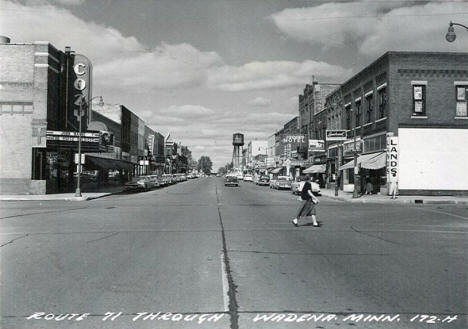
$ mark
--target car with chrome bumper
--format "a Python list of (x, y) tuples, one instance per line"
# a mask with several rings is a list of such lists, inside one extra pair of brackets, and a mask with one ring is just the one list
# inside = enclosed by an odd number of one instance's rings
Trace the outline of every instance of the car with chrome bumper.
[(280, 189), (291, 189), (291, 180), (286, 176), (279, 176), (277, 180), (276, 180), (274, 184), (274, 188), (279, 190)]
[(224, 180), (224, 185), (227, 186), (239, 186), (238, 179), (236, 176), (226, 176)]

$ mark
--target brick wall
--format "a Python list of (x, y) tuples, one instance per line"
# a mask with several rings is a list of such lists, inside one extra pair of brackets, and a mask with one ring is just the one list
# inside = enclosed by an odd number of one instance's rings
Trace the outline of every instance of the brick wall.
[[(410, 127), (449, 127), (468, 128), (468, 120), (461, 120), (455, 119), (456, 109), (455, 88), (454, 81), (468, 81), (468, 54), (464, 53), (390, 53), (390, 63), (389, 90), (391, 101), (392, 112), (389, 129), (397, 134), (399, 126)], [(426, 89), (426, 118), (411, 118), (413, 111), (412, 81), (422, 81), (427, 82)]]
[(0, 122), (0, 194), (46, 194), (45, 181), (32, 181), (32, 147), (46, 148), (46, 141), (47, 117), (49, 109), (58, 108), (60, 96), (58, 90), (60, 82), (59, 76), (60, 68), (58, 51), (47, 42), (37, 42), (33, 44), (6, 44), (0, 45), (0, 102), (1, 109)]

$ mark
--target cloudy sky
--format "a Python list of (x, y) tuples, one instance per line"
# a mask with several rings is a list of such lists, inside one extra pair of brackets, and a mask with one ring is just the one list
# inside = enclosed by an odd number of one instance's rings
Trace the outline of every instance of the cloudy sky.
[(106, 103), (117, 103), (125, 105), (142, 118), (153, 128), (189, 146), (196, 158), (206, 154), (213, 160), (215, 169), (230, 161), (232, 156), (231, 137), (234, 132), (244, 132), (246, 140), (265, 139), (297, 114), (298, 96), (314, 76), (318, 81), (341, 83), (388, 50), (468, 51), (468, 32), (457, 28), (457, 42), (447, 43), (444, 37), (450, 20), (468, 25), (468, 1), (415, 1), (393, 0), (329, 1), (316, 0), (44, 0), (0, 1), (0, 34), (9, 36), (14, 44), (46, 39), (62, 51), (66, 45), (92, 59), (94, 67), (93, 95), (102, 95)]

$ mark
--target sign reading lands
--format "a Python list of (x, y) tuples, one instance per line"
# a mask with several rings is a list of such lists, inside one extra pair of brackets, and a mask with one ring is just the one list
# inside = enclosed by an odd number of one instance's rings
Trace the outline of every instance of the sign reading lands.
[(398, 182), (398, 162), (399, 158), (398, 151), (398, 137), (387, 137), (387, 178), (388, 182), (392, 182), (394, 183)]
[(347, 130), (326, 130), (326, 140), (329, 141), (345, 141), (347, 138)]

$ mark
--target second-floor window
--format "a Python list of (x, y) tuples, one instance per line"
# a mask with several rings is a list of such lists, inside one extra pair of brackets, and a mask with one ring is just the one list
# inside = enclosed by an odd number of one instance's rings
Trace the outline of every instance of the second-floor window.
[(366, 112), (366, 123), (371, 123), (373, 118), (373, 96), (372, 94), (366, 97), (366, 105), (367, 103)]
[(424, 85), (413, 85), (413, 115), (420, 116), (424, 116), (426, 113), (425, 103), (426, 97), (426, 86)]
[(362, 113), (361, 102), (360, 100), (355, 103), (356, 110), (355, 113), (355, 127), (357, 127), (361, 125), (361, 119)]
[(351, 130), (351, 108), (347, 107), (349, 108), (346, 108), (346, 129)]
[(378, 118), (380, 119), (385, 117), (386, 116), (387, 98), (386, 88), (383, 88), (378, 91)]
[(468, 115), (467, 110), (468, 90), (468, 86), (464, 85), (465, 86), (456, 86), (456, 117), (467, 117)]

